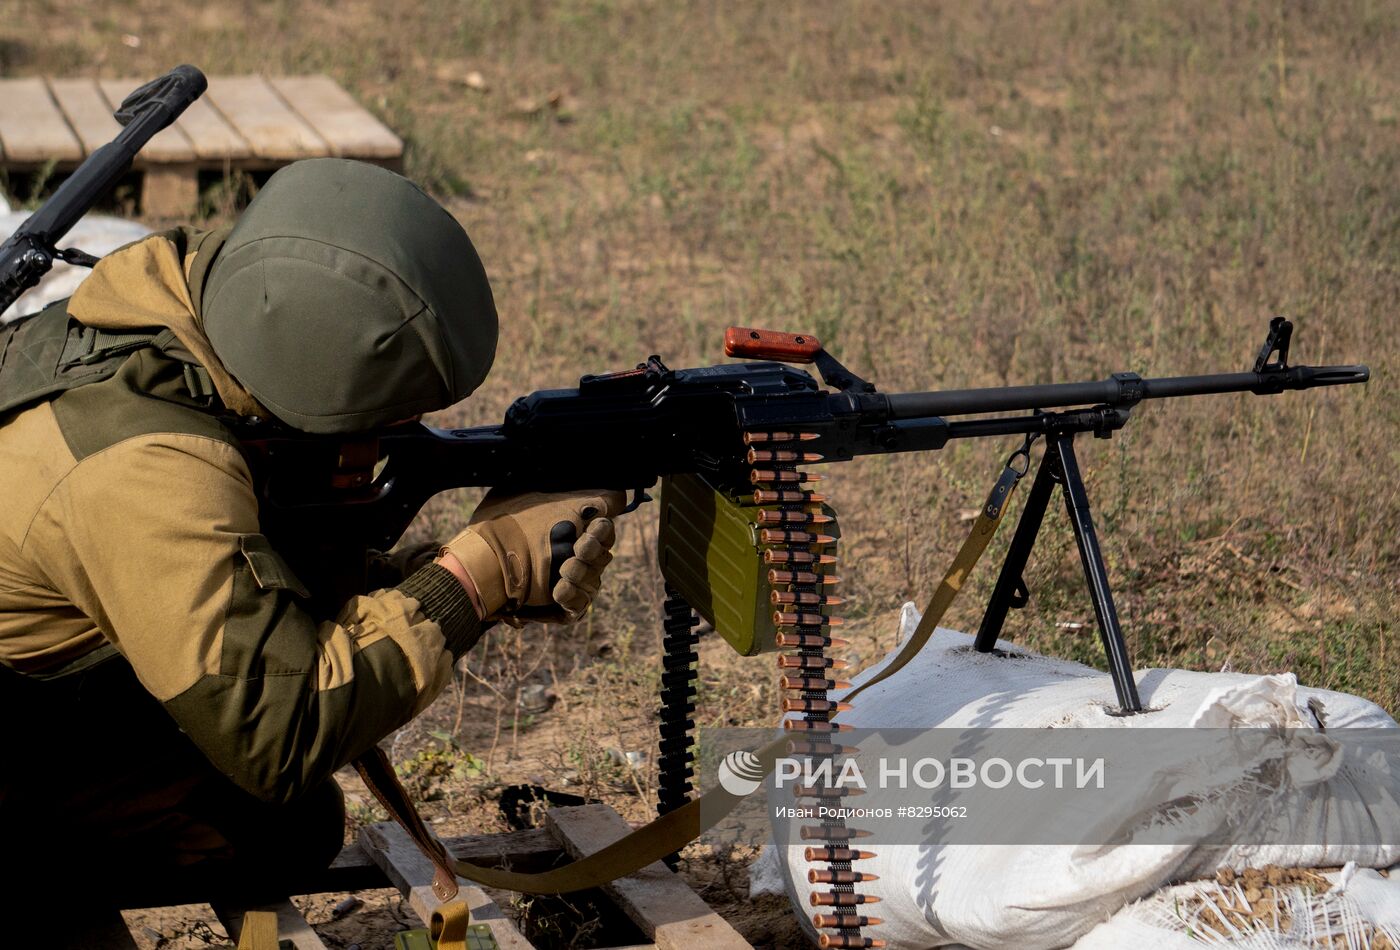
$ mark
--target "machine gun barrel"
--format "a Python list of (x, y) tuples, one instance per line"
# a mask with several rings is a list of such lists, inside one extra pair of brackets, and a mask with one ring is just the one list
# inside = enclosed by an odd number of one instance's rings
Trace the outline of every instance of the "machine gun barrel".
[(1261, 395), (1326, 386), (1362, 383), (1369, 379), (1369, 368), (1359, 365), (1301, 366), (1234, 373), (1141, 379), (1134, 374), (1117, 374), (1102, 381), (890, 394), (887, 398), (890, 419), (907, 419), (1096, 405), (1127, 409), (1142, 400), (1247, 391)]

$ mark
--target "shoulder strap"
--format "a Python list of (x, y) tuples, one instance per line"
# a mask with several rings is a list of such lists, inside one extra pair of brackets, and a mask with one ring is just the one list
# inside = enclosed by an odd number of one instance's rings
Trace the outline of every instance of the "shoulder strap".
[(159, 340), (163, 337), (174, 340), (174, 333), (167, 329), (161, 330), (116, 332), (98, 329), (78, 323), (70, 318), (64, 349), (60, 358), (60, 367), (70, 367), (77, 364), (90, 366), (116, 356), (124, 356), (146, 346), (161, 346)]
[[(172, 330), (157, 327), (128, 331), (108, 331), (87, 326), (69, 317), (64, 299), (39, 312), (0, 327), (0, 418), (65, 391), (104, 380), (114, 375), (132, 353), (149, 346), (168, 352), (183, 360), (181, 348)], [(191, 394), (197, 398), (214, 390), (202, 368), (195, 366), (186, 375)]]

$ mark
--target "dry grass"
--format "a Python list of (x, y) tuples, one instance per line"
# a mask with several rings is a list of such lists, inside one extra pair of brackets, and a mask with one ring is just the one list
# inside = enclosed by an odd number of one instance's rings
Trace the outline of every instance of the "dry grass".
[[(678, 4), (631, 2), (369, 4), (232, 3), (201, 9), (166, 1), (6, 3), (0, 61), (4, 74), (148, 75), (187, 59), (211, 72), (329, 72), (408, 139), (408, 171), (451, 204), (486, 260), (504, 323), (497, 368), (480, 394), (445, 417), (457, 423), (496, 420), (514, 395), (659, 353), (674, 365), (717, 362), (723, 326), (736, 322), (820, 333), (839, 356), (889, 390), (1072, 380), (1128, 369), (1153, 375), (1241, 369), (1252, 358), (1270, 314), (1297, 320), (1296, 361), (1370, 363), (1370, 386), (1272, 398), (1220, 397), (1147, 406), (1113, 442), (1086, 442), (1080, 452), (1137, 665), (1296, 672), (1305, 683), (1356, 692), (1400, 712), (1396, 633), (1400, 397), (1394, 392), (1400, 286), (1399, 5), (1392, 2), (1205, 2)], [(601, 747), (647, 748), (654, 698), (659, 583), (647, 546), (655, 531), (645, 513), (628, 519), (626, 547), (585, 633), (497, 637), (463, 688), (460, 741), (502, 778), (573, 772), (639, 820), (651, 777), (606, 774)], [(959, 542), (958, 512), (978, 504), (1010, 444), (959, 444), (937, 455), (863, 460), (834, 471), (829, 486), (843, 518), (851, 629), (866, 662), (891, 643), (896, 606), (926, 594)], [(1029, 577), (1035, 596), (1013, 631), (1033, 648), (1098, 664), (1097, 638), (1055, 623), (1093, 620), (1064, 518), (1056, 511)], [(714, 643), (705, 649), (702, 723), (767, 722), (776, 704), (765, 663), (739, 663)], [(567, 706), (525, 723), (510, 702), (527, 669), (529, 682), (553, 682)], [(984, 569), (950, 623), (972, 628), (995, 573)], [(447, 530), (469, 499), (439, 499), (419, 531)], [(462, 81), (474, 70), (490, 85), (484, 93)]]

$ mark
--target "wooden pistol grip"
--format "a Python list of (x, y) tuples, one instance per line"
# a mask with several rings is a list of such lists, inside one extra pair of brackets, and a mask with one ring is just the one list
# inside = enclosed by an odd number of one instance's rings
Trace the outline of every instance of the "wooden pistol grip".
[(812, 334), (794, 334), (740, 327), (729, 327), (725, 334), (725, 354), (732, 357), (799, 363), (812, 363), (822, 348), (819, 339)]

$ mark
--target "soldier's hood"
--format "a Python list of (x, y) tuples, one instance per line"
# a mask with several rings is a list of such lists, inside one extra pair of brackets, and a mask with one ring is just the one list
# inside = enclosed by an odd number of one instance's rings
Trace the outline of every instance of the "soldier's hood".
[(170, 328), (182, 344), (207, 371), (224, 406), (243, 416), (268, 416), (267, 410), (231, 375), (214, 351), (201, 325), (190, 286), (190, 270), (203, 252), (211, 258), (228, 234), (227, 228), (216, 231), (196, 231), (188, 229), (150, 235), (115, 251), (101, 259), (69, 299), (68, 313), (88, 326), (108, 330), (142, 330), (158, 327)]
[(242, 414), (270, 414), (305, 432), (361, 431), (446, 407), (468, 395), (483, 381), (494, 359), (498, 321), (486, 275), (465, 231), (448, 212), (406, 179), (376, 166), (336, 159), (296, 162), (272, 176), (232, 229), (153, 237), (129, 246), (102, 260), (70, 300), (70, 312), (81, 321), (104, 329), (167, 326), (208, 370), (225, 405)]

